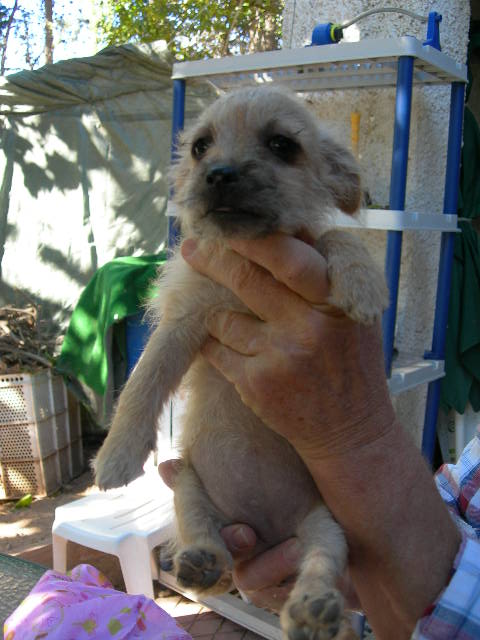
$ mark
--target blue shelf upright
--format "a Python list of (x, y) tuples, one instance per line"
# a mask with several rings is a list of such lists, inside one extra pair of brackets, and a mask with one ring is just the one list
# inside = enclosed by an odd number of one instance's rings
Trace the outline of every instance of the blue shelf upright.
[[(394, 130), (391, 173), (389, 206), (391, 210), (404, 211), (405, 207), (410, 129), (414, 58), (407, 56), (398, 59), (394, 124)], [(382, 323), (385, 370), (388, 378), (391, 374), (397, 309), (402, 247), (402, 231), (388, 231), (387, 236), (387, 243), (385, 267), (385, 272), (390, 294), (390, 304), (384, 314)]]
[[(451, 88), (450, 110), (446, 172), (444, 194), (444, 215), (456, 214), (458, 205), (460, 167), (463, 124), (465, 83), (453, 82)], [(447, 327), (454, 245), (454, 233), (443, 233), (442, 235), (433, 332), (432, 345), (431, 351), (425, 354), (426, 358), (441, 360), (445, 358), (445, 344)], [(440, 399), (441, 379), (430, 382), (428, 389), (422, 444), (422, 452), (431, 465), (433, 461), (436, 436), (436, 428)]]
[[(178, 142), (178, 136), (184, 127), (185, 111), (185, 96), (186, 86), (185, 81), (181, 79), (173, 80), (173, 97), (172, 120), (171, 147), (171, 159), (173, 164), (175, 162)], [(178, 238), (178, 230), (175, 224), (175, 217), (168, 217), (168, 247), (171, 251), (175, 248)]]

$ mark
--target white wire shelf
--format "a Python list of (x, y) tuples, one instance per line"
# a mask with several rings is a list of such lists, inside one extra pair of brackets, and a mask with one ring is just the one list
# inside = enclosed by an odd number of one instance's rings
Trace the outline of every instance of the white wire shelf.
[(467, 68), (433, 47), (424, 45), (411, 35), (398, 38), (362, 40), (358, 42), (342, 42), (337, 44), (290, 49), (234, 56), (216, 59), (178, 63), (173, 65), (172, 80), (181, 79), (199, 83), (207, 81), (222, 90), (273, 82), (289, 86), (293, 91), (306, 92), (333, 89), (368, 87), (395, 86), (397, 73), (398, 58), (402, 56), (414, 57), (413, 82), (419, 84), (444, 84), (467, 81)]
[(336, 213), (333, 217), (333, 223), (335, 226), (355, 229), (369, 229), (403, 231), (408, 230), (424, 230), (444, 232), (459, 232), (457, 225), (458, 218), (456, 215), (413, 212), (408, 212), (399, 210), (377, 209), (361, 209), (357, 215), (353, 216), (349, 216), (340, 212)]
[(426, 360), (407, 355), (401, 355), (393, 361), (392, 374), (388, 381), (390, 393), (395, 395), (444, 377), (445, 373), (443, 360)]

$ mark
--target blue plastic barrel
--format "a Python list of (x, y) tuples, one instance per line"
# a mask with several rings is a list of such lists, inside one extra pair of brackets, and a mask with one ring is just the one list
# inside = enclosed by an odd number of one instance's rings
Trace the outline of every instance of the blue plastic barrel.
[(128, 378), (136, 364), (142, 353), (148, 340), (150, 333), (150, 326), (145, 320), (143, 310), (133, 315), (126, 317), (125, 328), (126, 352), (127, 365), (126, 376)]

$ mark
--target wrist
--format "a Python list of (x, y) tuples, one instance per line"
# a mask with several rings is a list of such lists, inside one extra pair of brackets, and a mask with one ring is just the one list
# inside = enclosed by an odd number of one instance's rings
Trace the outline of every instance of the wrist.
[(351, 411), (344, 405), (339, 409), (337, 419), (330, 420), (331, 424), (323, 424), (320, 418), (316, 433), (308, 433), (308, 438), (302, 438), (301, 431), (290, 438), (290, 442), (309, 469), (313, 468), (328, 475), (330, 468), (338, 475), (338, 469), (346, 466), (351, 469), (352, 459), (356, 460), (360, 454), (370, 457), (375, 455), (375, 442), (383, 449), (382, 443), (389, 435), (394, 436), (397, 429), (401, 428), (398, 423), (389, 397), (386, 393), (363, 405), (358, 401), (353, 404), (355, 411)]

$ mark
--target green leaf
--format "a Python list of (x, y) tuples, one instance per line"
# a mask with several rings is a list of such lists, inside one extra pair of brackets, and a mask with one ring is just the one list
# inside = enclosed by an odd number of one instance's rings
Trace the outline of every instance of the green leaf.
[(33, 496), (30, 494), (26, 494), (21, 498), (17, 501), (14, 508), (17, 509), (30, 507), (31, 504), (33, 500)]

